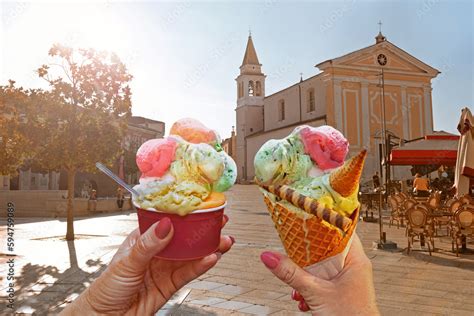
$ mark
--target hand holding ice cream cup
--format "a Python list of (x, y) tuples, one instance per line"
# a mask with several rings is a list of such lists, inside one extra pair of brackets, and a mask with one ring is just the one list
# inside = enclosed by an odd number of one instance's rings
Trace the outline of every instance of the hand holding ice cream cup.
[(167, 247), (155, 256), (170, 260), (192, 260), (204, 257), (218, 250), (226, 198), (223, 192), (229, 189), (235, 182), (237, 174), (235, 162), (222, 150), (218, 134), (194, 119), (182, 119), (173, 124), (169, 136), (161, 139), (153, 139), (146, 142), (138, 149), (136, 159), (137, 165), (142, 175), (139, 184), (133, 187), (139, 194), (133, 199), (137, 209), (140, 232), (144, 233), (151, 225), (165, 217), (169, 218), (173, 224), (174, 234), (173, 238)]
[(357, 199), (359, 183), (366, 155), (365, 150), (345, 162), (349, 147), (348, 142), (340, 132), (329, 126), (314, 127), (300, 126), (284, 139), (267, 141), (260, 149), (255, 156), (256, 181), (262, 191), (266, 205), (288, 256), (299, 266), (318, 277), (329, 280), (342, 271), (357, 223), (360, 204)]

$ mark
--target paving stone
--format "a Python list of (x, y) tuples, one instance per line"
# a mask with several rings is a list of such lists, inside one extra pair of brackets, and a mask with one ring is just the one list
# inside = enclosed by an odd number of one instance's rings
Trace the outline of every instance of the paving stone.
[(224, 302), (228, 301), (225, 299), (214, 297), (207, 297), (204, 299), (198, 299), (189, 301), (189, 303), (197, 305), (201, 305), (210, 306), (218, 304)]
[(251, 304), (243, 302), (230, 300), (231, 301), (227, 301), (223, 302), (213, 305), (213, 307), (224, 309), (233, 310), (239, 310), (248, 307), (253, 306), (253, 304)]
[(252, 290), (253, 289), (238, 286), (232, 285), (226, 285), (224, 286), (212, 289), (213, 292), (219, 292), (232, 295), (237, 295), (241, 294), (246, 293)]
[(197, 282), (190, 284), (186, 285), (187, 288), (198, 289), (202, 289), (209, 290), (221, 287), (226, 285), (227, 284), (213, 282), (205, 281), (199, 281), (201, 282)]
[(286, 297), (287, 296), (278, 292), (274, 292), (269, 290), (265, 291), (266, 290), (252, 290), (252, 291), (245, 293), (239, 296), (239, 297), (244, 296), (256, 298), (267, 299), (273, 300), (271, 299), (277, 299), (282, 297)]
[(242, 312), (255, 315), (268, 315), (276, 311), (275, 309), (267, 306), (258, 305), (254, 305), (249, 307), (248, 307), (238, 310), (241, 312)]

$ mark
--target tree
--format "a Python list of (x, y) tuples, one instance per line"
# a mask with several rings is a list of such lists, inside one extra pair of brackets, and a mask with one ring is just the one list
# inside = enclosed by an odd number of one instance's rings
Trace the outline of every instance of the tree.
[(66, 170), (68, 178), (67, 227), (66, 240), (74, 240), (73, 211), (74, 188), (75, 176), (78, 171), (84, 171), (95, 172), (95, 162), (101, 161), (111, 165), (121, 152), (121, 141), (126, 129), (127, 119), (131, 113), (131, 94), (129, 83), (132, 77), (116, 54), (98, 51), (91, 49), (76, 49), (56, 44), (48, 51), (53, 62), (41, 66), (37, 71), (38, 75), (49, 83), (50, 89), (45, 98), (45, 104), (42, 115), (44, 120), (38, 133), (41, 137), (40, 144), (36, 152), (35, 159), (44, 167), (50, 170)]
[(37, 135), (32, 127), (41, 124), (39, 120), (38, 112), (41, 108), (44, 94), (39, 90), (26, 90), (21, 87), (16, 87), (14, 80), (9, 80), (9, 84), (5, 86), (0, 86), (0, 175), (13, 175), (17, 173), (17, 169), (28, 161), (34, 154), (37, 142)]

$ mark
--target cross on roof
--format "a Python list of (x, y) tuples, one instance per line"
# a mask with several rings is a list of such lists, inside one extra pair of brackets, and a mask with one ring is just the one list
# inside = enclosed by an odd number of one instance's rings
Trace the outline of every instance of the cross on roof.
[(380, 19), (378, 23), (379, 27), (379, 31), (381, 34), (382, 23)]

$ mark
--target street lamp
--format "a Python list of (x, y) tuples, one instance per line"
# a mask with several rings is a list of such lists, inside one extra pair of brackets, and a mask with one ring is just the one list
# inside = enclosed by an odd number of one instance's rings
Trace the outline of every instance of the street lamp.
[[(380, 109), (382, 117), (381, 123), (382, 131), (382, 149), (383, 157), (381, 162), (382, 168), (385, 163), (385, 196), (388, 197), (389, 189), (389, 174), (387, 137), (386, 126), (385, 103), (385, 91), (384, 70), (385, 69), (381, 68), (381, 72), (376, 76), (380, 77), (380, 83), (379, 85), (381, 89), (380, 105)], [(394, 242), (386, 240), (386, 235), (383, 230), (382, 211), (383, 201), (382, 197), (382, 193), (380, 191), (379, 196), (379, 240), (373, 243), (377, 245), (377, 249), (397, 249), (397, 244)], [(386, 59), (385, 55), (381, 54), (377, 57), (379, 64), (383, 67), (386, 63)]]

